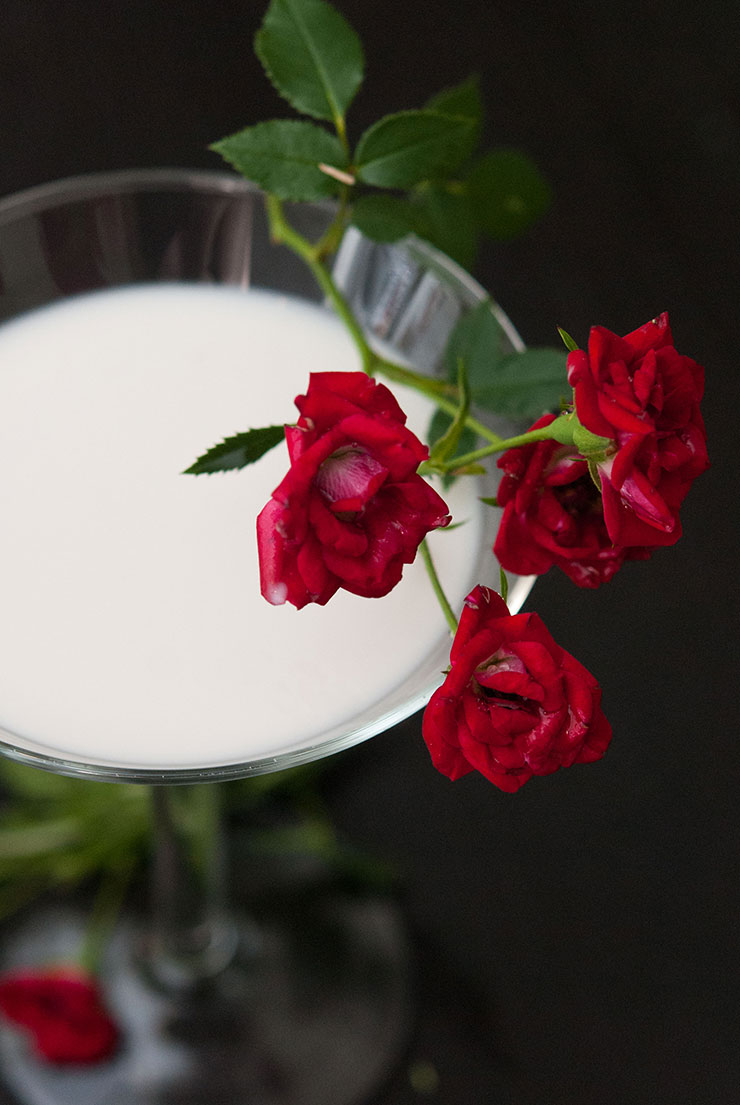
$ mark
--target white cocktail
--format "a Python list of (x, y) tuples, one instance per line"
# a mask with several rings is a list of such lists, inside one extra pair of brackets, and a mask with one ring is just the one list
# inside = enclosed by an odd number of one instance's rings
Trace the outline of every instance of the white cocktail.
[[(303, 263), (269, 243), (259, 192), (227, 174), (145, 170), (62, 182), (0, 202), (0, 751), (18, 760), (65, 774), (162, 785), (234, 778), (317, 759), (379, 732), (423, 706), (448, 661), (449, 633), (420, 562), (407, 567), (401, 584), (385, 599), (367, 600), (340, 591), (325, 607), (271, 607), (259, 594), (254, 520), (288, 467), (282, 445), (244, 471), (194, 477), (180, 473), (217, 440), (249, 428), (295, 421), (294, 396), (305, 391), (310, 371), (358, 370), (357, 354), (346, 332), (325, 307)], [(35, 1063), (15, 1037), (0, 1033), (4, 1070), (23, 1102), (85, 1105), (236, 1101), (259, 1105), (345, 1105), (371, 1093), (403, 1045), (407, 1011), (404, 941), (395, 906), (335, 899), (263, 930), (262, 946), (239, 944), (241, 928), (223, 904), (213, 786), (154, 786), (154, 893), (145, 966), (163, 992), (158, 997), (131, 967), (130, 940), (114, 944), (102, 983), (128, 1038), (125, 1049), (107, 1068), (59, 1077)], [(379, 248), (357, 241), (340, 255), (338, 277), (368, 336), (393, 358), (432, 371), (457, 320), (485, 296), (481, 289), (443, 257), (424, 246)], [(445, 495), (459, 526), (429, 538), (439, 575), (454, 607), (476, 582), (498, 582), (491, 550), (493, 511), (481, 509), (477, 482), (463, 481)], [(34, 923), (5, 948), (5, 962), (16, 965), (62, 954), (77, 931)], [(415, 393), (394, 389), (413, 429), (423, 436), (431, 410)], [(320, 954), (296, 958), (295, 942), (309, 927), (334, 965), (328, 974)], [(326, 211), (305, 207), (303, 233), (319, 235), (327, 224)], [(511, 605), (522, 603), (530, 581), (517, 580)]]
[[(345, 732), (355, 717), (391, 697), (447, 633), (421, 562), (407, 568), (402, 584), (383, 600), (368, 600), (340, 591), (325, 608), (272, 607), (260, 596), (254, 521), (287, 467), (286, 448), (278, 447), (245, 471), (195, 477), (181, 474), (200, 450), (241, 428), (296, 420), (293, 396), (306, 389), (309, 371), (358, 370), (358, 356), (343, 326), (328, 309), (271, 292), (166, 283), (93, 293), (38, 310), (0, 328), (0, 512), (4, 529), (0, 591), (4, 630), (0, 642), (0, 722), (24, 749), (63, 759), (118, 769), (171, 771), (248, 764), (314, 749), (330, 733)], [(448, 498), (458, 528), (430, 536), (434, 558), (455, 610), (474, 583), (483, 532), (476, 481), (460, 481)], [(421, 434), (430, 418), (430, 404), (411, 391), (400, 399)]]

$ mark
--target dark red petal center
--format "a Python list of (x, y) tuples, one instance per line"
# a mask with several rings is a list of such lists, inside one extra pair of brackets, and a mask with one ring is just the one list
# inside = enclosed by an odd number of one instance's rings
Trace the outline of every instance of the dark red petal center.
[(359, 512), (374, 495), (387, 478), (388, 471), (378, 460), (362, 449), (352, 446), (347, 446), (336, 451), (320, 465), (315, 477), (315, 485), (335, 513)]

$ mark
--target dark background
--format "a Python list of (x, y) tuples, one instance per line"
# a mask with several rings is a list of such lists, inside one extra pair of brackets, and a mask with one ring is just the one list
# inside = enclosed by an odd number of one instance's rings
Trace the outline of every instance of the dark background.
[[(346, 836), (398, 864), (421, 965), (422, 1011), (408, 1059), (431, 1061), (440, 1075), (436, 1099), (445, 1105), (504, 1102), (514, 1105), (684, 1105), (738, 1100), (738, 789), (735, 540), (737, 531), (738, 303), (740, 292), (740, 21), (734, 4), (713, 0), (678, 8), (667, 0), (612, 0), (605, 3), (438, 0), (342, 0), (341, 9), (361, 34), (369, 60), (365, 86), (349, 117), (354, 136), (383, 113), (422, 104), (431, 93), (474, 71), (480, 73), (489, 114), (487, 141), (526, 148), (548, 176), (557, 198), (548, 216), (522, 240), (485, 247), (476, 273), (531, 344), (551, 344), (558, 323), (583, 342), (593, 322), (623, 334), (668, 308), (677, 346), (707, 366), (706, 417), (713, 468), (694, 487), (683, 510), (684, 536), (676, 547), (626, 567), (597, 593), (583, 592), (554, 572), (539, 581), (530, 600), (559, 640), (598, 676), (616, 736), (604, 761), (531, 782), (516, 796), (502, 795), (477, 776), (451, 784), (429, 765), (417, 719), (345, 755), (326, 781), (332, 809)], [(265, 80), (250, 47), (264, 4), (232, 0), (2, 0), (0, 25), (0, 195), (80, 171), (155, 165), (219, 167), (207, 143), (256, 120), (289, 113)], [(381, 1105), (417, 1102), (403, 1069), (395, 1073)]]

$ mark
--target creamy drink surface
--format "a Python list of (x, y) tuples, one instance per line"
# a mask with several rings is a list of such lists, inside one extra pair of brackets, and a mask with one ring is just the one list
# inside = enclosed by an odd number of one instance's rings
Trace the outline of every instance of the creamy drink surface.
[[(402, 583), (385, 599), (368, 600), (340, 592), (324, 607), (272, 607), (260, 596), (254, 518), (287, 471), (287, 451), (282, 444), (246, 470), (196, 477), (179, 474), (213, 443), (247, 428), (296, 421), (293, 397), (306, 389), (309, 371), (358, 369), (357, 355), (343, 327), (325, 310), (271, 293), (190, 285), (160, 285), (93, 293), (36, 311), (0, 328), (0, 723), (16, 746), (79, 762), (145, 769), (185, 769), (248, 762), (316, 744), (324, 734), (380, 700), (403, 682), (447, 632), (420, 559), (406, 569)], [(445, 587), (456, 609), (471, 586), (482, 535), (477, 482), (463, 479), (446, 499), (460, 528), (432, 535), (432, 549)], [(414, 394), (394, 388), (414, 430), (422, 434), (429, 416), (427, 405)]]

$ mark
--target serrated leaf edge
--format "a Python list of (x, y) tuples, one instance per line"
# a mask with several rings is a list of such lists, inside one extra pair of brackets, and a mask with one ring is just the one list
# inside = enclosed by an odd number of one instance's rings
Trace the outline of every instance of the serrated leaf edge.
[[(325, 168), (313, 158), (293, 156), (277, 157), (263, 151), (259, 152), (267, 159), (271, 159), (274, 163), (293, 164), (316, 169), (320, 179), (340, 180), (335, 174), (341, 171), (347, 160), (341, 148), (341, 143), (332, 132), (305, 119), (269, 119), (238, 130), (211, 144), (209, 148), (234, 168), (237, 173), (246, 179), (254, 179), (246, 174), (223, 147), (227, 143), (248, 132), (260, 131), (269, 126), (278, 125), (283, 128), (300, 129), (305, 133), (310, 129), (314, 132), (324, 135), (337, 144), (334, 152), (341, 152), (341, 166), (330, 166), (335, 172), (327, 173)], [(290, 187), (286, 184), (277, 188), (273, 185), (265, 190), (284, 200), (302, 202), (327, 199), (328, 192), (310, 189)], [(254, 181), (261, 187), (266, 187), (258, 180)]]
[[(333, 122), (340, 130), (346, 111), (342, 112), (332, 97), (326, 91), (329, 86), (328, 81), (323, 77), (324, 67), (320, 66), (309, 37), (290, 0), (283, 0), (289, 10), (292, 17), (304, 34), (304, 40), (320, 77), (320, 81), (327, 99), (328, 114), (319, 114), (302, 106), (281, 87), (264, 55), (262, 44), (265, 34), (265, 23), (270, 10), (268, 9), (254, 39), (254, 50), (267, 77), (276, 92), (298, 112), (316, 119)], [(365, 71), (365, 60), (361, 42), (354, 29), (336, 9), (332, 9), (345, 23), (359, 43), (362, 57), (360, 76), (355, 92), (345, 107), (348, 107), (364, 79)]]
[[(257, 427), (225, 438), (198, 457), (190, 467), (181, 474), (200, 475), (210, 475), (219, 472), (238, 470), (258, 460), (283, 440), (284, 434), (284, 425), (278, 425), (264, 427)], [(202, 465), (204, 461), (212, 461), (239, 448), (241, 443), (252, 434), (267, 432), (274, 431), (273, 435), (275, 439), (265, 446), (259, 453), (240, 464), (232, 464), (222, 468), (204, 469)]]

